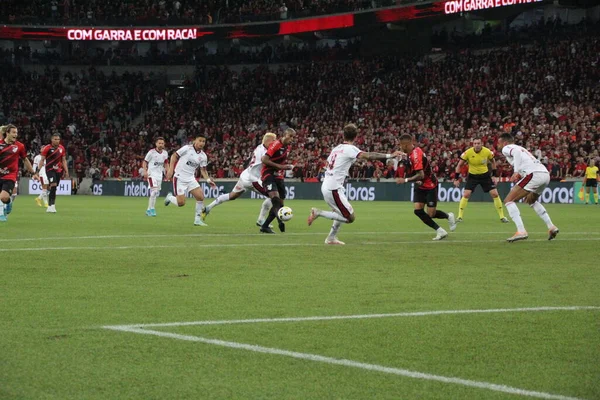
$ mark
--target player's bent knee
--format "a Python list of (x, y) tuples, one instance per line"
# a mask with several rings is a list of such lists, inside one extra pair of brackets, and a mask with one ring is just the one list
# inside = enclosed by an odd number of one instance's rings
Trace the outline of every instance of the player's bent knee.
[(347, 222), (349, 223), (353, 223), (354, 222), (356, 218), (354, 213), (352, 214), (347, 218)]
[(415, 215), (418, 216), (418, 217), (427, 215), (425, 211), (423, 210), (425, 209), (415, 209), (414, 212)]
[(1, 202), (6, 204), (10, 202), (10, 195), (6, 196), (7, 195), (0, 195), (0, 200)]

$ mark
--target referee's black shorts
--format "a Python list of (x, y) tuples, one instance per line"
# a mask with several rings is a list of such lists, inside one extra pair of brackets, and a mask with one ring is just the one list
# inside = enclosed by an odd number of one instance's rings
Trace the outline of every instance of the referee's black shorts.
[(589, 177), (586, 181), (586, 187), (596, 187), (598, 182), (597, 183), (597, 179), (589, 179)]
[(485, 193), (487, 193), (497, 187), (493, 181), (490, 172), (482, 174), (469, 174), (466, 181), (465, 190), (474, 191), (479, 184)]

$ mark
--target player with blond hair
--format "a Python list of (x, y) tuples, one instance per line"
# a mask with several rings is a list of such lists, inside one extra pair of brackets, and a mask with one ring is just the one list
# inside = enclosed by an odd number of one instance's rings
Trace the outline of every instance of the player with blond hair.
[[(267, 196), (267, 193), (261, 182), (262, 159), (271, 143), (275, 141), (277, 137), (275, 133), (267, 132), (262, 139), (262, 143), (255, 148), (253, 155), (248, 166), (240, 175), (239, 179), (234, 188), (230, 193), (225, 193), (220, 195), (210, 204), (206, 207), (201, 218), (205, 219), (212, 209), (228, 201), (232, 201), (238, 198), (247, 190), (252, 190), (263, 196)], [(260, 213), (256, 223), (259, 227), (263, 224), (272, 205), (271, 199), (267, 197), (262, 204)]]

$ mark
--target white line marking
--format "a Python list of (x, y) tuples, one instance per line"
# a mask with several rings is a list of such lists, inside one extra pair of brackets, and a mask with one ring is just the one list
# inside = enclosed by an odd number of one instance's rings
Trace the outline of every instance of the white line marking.
[(229, 348), (245, 350), (260, 353), (283, 356), (310, 361), (356, 368), (407, 377), (409, 378), (441, 382), (511, 394), (553, 400), (582, 400), (577, 398), (535, 391), (528, 390), (486, 382), (436, 375), (414, 371), (359, 362), (346, 359), (339, 359), (313, 354), (296, 352), (280, 349), (247, 344), (172, 333), (134, 328), (120, 327), (110, 327), (109, 329), (140, 334), (151, 335), (180, 340), (204, 343)]
[[(153, 246), (147, 245), (117, 246), (81, 246), (47, 247), (15, 248), (0, 248), (0, 252), (24, 252), (47, 251), (82, 250), (127, 250), (136, 249), (159, 248), (169, 249), (184, 248), (196, 249), (201, 248), (225, 248), (248, 247), (261, 247), (267, 245), (271, 247), (328, 247), (323, 244), (319, 243), (229, 243), (170, 245), (157, 245)], [(438, 245), (462, 243), (507, 243), (502, 239), (478, 240), (454, 240), (450, 239), (442, 241), (424, 240), (418, 241), (388, 241), (366, 242), (350, 243), (354, 246), (368, 246), (392, 244), (423, 244)], [(600, 238), (562, 238), (554, 241), (566, 242), (564, 241), (600, 241)], [(527, 242), (548, 242), (548, 239), (528, 239)]]
[[(128, 238), (133, 239), (160, 238), (183, 238), (187, 237), (191, 238), (198, 237), (246, 237), (265, 236), (264, 234), (258, 233), (237, 234), (219, 233), (207, 233), (203, 234), (168, 234), (140, 235), (108, 235), (88, 236), (58, 237), (53, 240), (89, 240), (112, 239), (124, 239)], [(423, 230), (425, 231), (378, 231), (374, 232), (358, 231), (351, 231), (342, 233), (345, 235), (395, 235), (400, 234), (423, 235), (431, 235), (432, 231)], [(47, 237), (39, 237), (35, 238), (6, 238), (0, 239), (0, 242), (15, 242), (38, 241), (47, 240)], [(510, 231), (469, 232), (461, 231), (457, 232), (461, 234), (481, 235), (496, 234), (510, 234)], [(295, 233), (286, 233), (285, 236), (312, 236), (316, 235), (320, 236), (328, 234), (325, 232), (299, 232)], [(561, 232), (559, 236), (570, 235), (600, 235), (600, 231), (594, 232)], [(547, 232), (528, 232), (531, 234), (547, 234)]]
[(415, 317), (441, 315), (474, 314), (495, 313), (526, 312), (561, 311), (592, 310), (600, 310), (600, 306), (567, 306), (565, 307), (532, 307), (526, 308), (492, 309), (449, 310), (390, 313), (328, 316), (293, 317), (279, 318), (246, 319), (230, 320), (215, 320), (184, 322), (142, 324), (103, 326), (106, 329), (116, 329), (120, 330), (132, 328), (136, 328), (176, 327), (181, 326), (210, 325), (241, 324), (256, 323), (292, 322), (315, 321), (382, 318), (403, 317)]

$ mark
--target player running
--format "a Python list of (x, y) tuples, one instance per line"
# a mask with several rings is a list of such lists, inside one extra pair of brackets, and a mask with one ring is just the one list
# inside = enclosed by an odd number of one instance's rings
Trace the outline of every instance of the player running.
[(176, 203), (180, 207), (185, 206), (186, 191), (193, 195), (196, 200), (195, 215), (194, 226), (207, 226), (201, 217), (204, 207), (204, 195), (203, 191), (195, 177), (195, 172), (199, 167), (202, 176), (211, 187), (216, 187), (216, 185), (209, 176), (206, 169), (208, 162), (207, 157), (203, 150), (207, 140), (202, 136), (197, 136), (192, 144), (183, 146), (172, 155), (166, 177), (168, 181), (173, 177), (173, 187), (176, 197), (170, 192), (167, 196), (164, 203), (167, 206), (172, 203)]
[(17, 141), (18, 134), (18, 130), (16, 126), (10, 124), (5, 126), (1, 127), (0, 132), (2, 132), (0, 138), (0, 222), (7, 222), (7, 215), (12, 212), (13, 192), (16, 184), (19, 167), (19, 159), (23, 159), (24, 164), (28, 172), (32, 173), (34, 181), (38, 179), (38, 175), (34, 171), (32, 166), (27, 156), (25, 147), (21, 142)]
[[(409, 178), (397, 178), (397, 183), (401, 184), (410, 182), (414, 182), (413, 194), (414, 204), (414, 214), (418, 217), (428, 226), (435, 230), (438, 234), (432, 239), (436, 241), (445, 239), (448, 235), (447, 231), (440, 227), (433, 219), (448, 219), (450, 232), (456, 230), (456, 222), (453, 213), (446, 213), (437, 209), (438, 194), (438, 181), (431, 168), (430, 161), (420, 148), (415, 146), (413, 142), (413, 137), (409, 134), (403, 134), (400, 138), (400, 148), (408, 155), (409, 167), (407, 175), (412, 174)], [(423, 211), (426, 204), (427, 206), (427, 212)]]
[[(262, 184), (261, 177), (261, 171), (263, 166), (262, 162), (262, 158), (266, 153), (269, 147), (276, 139), (276, 134), (268, 132), (263, 136), (262, 143), (255, 148), (252, 158), (247, 168), (241, 174), (233, 190), (229, 193), (221, 194), (205, 208), (202, 219), (205, 219), (212, 209), (225, 202), (234, 200), (241, 196), (247, 190), (252, 190), (261, 195), (266, 196), (268, 195)], [(272, 200), (267, 197), (262, 204), (261, 210), (257, 222), (257, 226), (262, 226), (268, 213), (272, 206)]]
[(260, 229), (261, 233), (275, 234), (269, 225), (277, 217), (279, 230), (285, 233), (285, 224), (277, 216), (279, 210), (283, 205), (283, 201), (285, 198), (284, 171), (293, 169), (293, 165), (289, 165), (283, 164), (286, 160), (290, 150), (290, 146), (296, 135), (296, 131), (291, 128), (287, 128), (284, 132), (282, 139), (272, 142), (267, 151), (262, 157), (262, 162), (261, 179), (269, 197), (272, 201), (272, 205), (269, 214), (263, 223)]
[(146, 215), (150, 217), (156, 217), (156, 213), (155, 209), (156, 199), (159, 197), (166, 163), (168, 166), (169, 160), (168, 154), (165, 148), (165, 139), (162, 137), (158, 137), (155, 142), (155, 148), (150, 150), (146, 155), (143, 162), (144, 178), (148, 183), (150, 188), (150, 195)]
[(508, 243), (527, 239), (528, 235), (526, 231), (517, 206), (516, 202), (524, 198), (527, 203), (532, 207), (537, 214), (546, 224), (548, 228), (548, 240), (554, 239), (559, 232), (558, 227), (554, 226), (544, 206), (537, 201), (544, 189), (550, 181), (550, 174), (544, 165), (532, 155), (529, 151), (522, 147), (514, 144), (514, 137), (509, 133), (503, 133), (498, 140), (498, 150), (502, 152), (508, 161), (513, 167), (514, 173), (511, 178), (511, 182), (516, 182), (504, 201), (507, 209), (511, 218), (515, 223), (518, 231), (511, 237), (507, 239)]
[(585, 192), (585, 204), (589, 204), (588, 203), (590, 196), (590, 188), (593, 193), (593, 197), (592, 204), (594, 203), (599, 204), (598, 194), (597, 190), (598, 182), (600, 178), (600, 174), (599, 169), (594, 160), (591, 157), (586, 168), (584, 177), (583, 181), (583, 185)]
[[(45, 164), (39, 171), (39, 182), (42, 187), (42, 191), (39, 196), (35, 199), (36, 203), (39, 207), (45, 206), (47, 209), (48, 205), (48, 182), (45, 170)], [(42, 156), (43, 155), (39, 154), (34, 157), (33, 165), (34, 171), (38, 172), (38, 169)]]
[(65, 148), (60, 143), (61, 137), (57, 132), (51, 136), (51, 143), (45, 146), (41, 152), (41, 158), (38, 165), (38, 169), (40, 170), (45, 167), (49, 187), (48, 206), (46, 212), (49, 213), (57, 213), (55, 206), (57, 188), (63, 176), (68, 179), (69, 177), (68, 167)]
[(308, 220), (309, 227), (319, 217), (323, 217), (334, 221), (329, 234), (325, 240), (325, 244), (332, 245), (344, 245), (345, 243), (339, 240), (337, 236), (342, 223), (352, 223), (356, 220), (353, 208), (345, 195), (345, 190), (343, 185), (351, 167), (358, 159), (369, 160), (375, 160), (390, 159), (404, 154), (401, 152), (396, 152), (389, 154), (370, 152), (362, 152), (353, 144), (359, 130), (355, 124), (348, 124), (343, 129), (344, 142), (333, 149), (327, 159), (327, 168), (321, 189), (325, 201), (333, 211), (324, 211), (312, 207)]
[[(482, 144), (481, 139), (473, 139), (473, 147), (468, 149), (460, 156), (460, 160), (456, 168), (456, 176), (459, 177), (460, 171), (465, 164), (468, 164), (468, 174), (463, 195), (460, 201), (457, 222), (462, 222), (465, 208), (473, 191), (480, 185), (485, 193), (489, 193), (494, 203), (494, 205), (502, 223), (509, 223), (508, 219), (504, 215), (502, 202), (500, 198), (493, 178), (496, 174), (496, 163), (493, 152)], [(455, 186), (458, 187), (460, 183), (460, 179), (455, 179)], [(492, 169), (491, 174), (489, 168), (490, 164)]]

